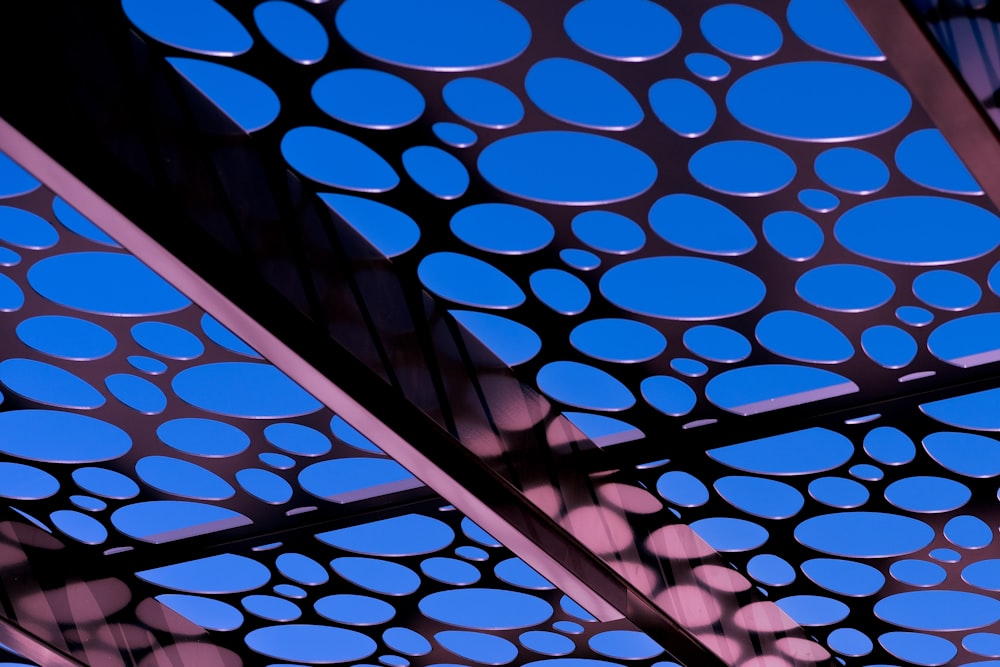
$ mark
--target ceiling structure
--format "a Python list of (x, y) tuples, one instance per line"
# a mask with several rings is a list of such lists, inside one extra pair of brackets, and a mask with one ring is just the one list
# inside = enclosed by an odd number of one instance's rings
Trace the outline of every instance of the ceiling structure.
[[(0, 9), (6, 97), (0, 104), (0, 311), (4, 312), (0, 451), (2, 644), (40, 664), (433, 664), (654, 665), (974, 664), (1000, 657), (1000, 562), (995, 553), (1000, 383), (997, 175), (988, 43), (968, 51), (965, 34), (990, 34), (990, 9), (954, 4), (845, 3), (841, 0), (711, 3), (591, 0), (550, 2), (347, 0), (327, 3), (125, 2), (100, 6), (20, 6)], [(983, 106), (972, 103), (913, 16), (927, 22)]]

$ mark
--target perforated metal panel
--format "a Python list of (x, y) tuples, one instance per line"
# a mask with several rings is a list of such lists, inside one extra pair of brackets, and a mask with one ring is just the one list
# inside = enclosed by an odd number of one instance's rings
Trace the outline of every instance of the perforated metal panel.
[[(48, 30), (11, 36), (9, 49), (35, 38), (41, 56), (7, 77), (15, 91), (39, 75), (49, 80), (32, 101), (8, 101), (1, 112), (45, 150), (339, 386), (376, 417), (356, 428), (402, 436), (377, 443), (457, 505), (492, 518), (524, 555), (608, 616), (623, 612), (690, 665), (718, 657), (727, 664), (811, 664), (832, 659), (936, 664), (991, 656), (994, 628), (990, 540), (964, 537), (990, 529), (995, 490), (933, 444), (935, 430), (993, 428), (919, 412), (921, 405), (991, 385), (997, 355), (995, 269), (1000, 223), (993, 204), (914, 95), (897, 68), (840, 0), (698, 5), (677, 2), (433, 3), (419, 9), (386, 0), (246, 5), (193, 1), (65, 10), (43, 21), (34, 9), (17, 9)], [(182, 547), (247, 558), (269, 569), (274, 552), (248, 552), (257, 534), (277, 531), (318, 562), (311, 527), (431, 496), (411, 477), (277, 370), (222, 339), (200, 310), (124, 253), (69, 234), (45, 187), (14, 201), (18, 211), (42, 214), (31, 233), (61, 232), (56, 246), (4, 237), (32, 260), (11, 264), (7, 298), (23, 320), (7, 334), (18, 352), (0, 364), (9, 420), (33, 428), (92, 428), (91, 413), (139, 445), (105, 437), (74, 461), (57, 446), (40, 462), (16, 438), (2, 450), (21, 475), (59, 489), (14, 497), (13, 507), (124, 563), (155, 557), (157, 566), (185, 569)], [(408, 611), (435, 640), (428, 652), (393, 659), (385, 634), (333, 625), (318, 605), (282, 627), (239, 612), (250, 590), (188, 591), (158, 593), (191, 617), (247, 621), (207, 635), (218, 660), (350, 661), (348, 648), (391, 664), (445, 659), (457, 619)], [(55, 325), (100, 324), (118, 344), (111, 358), (60, 361), (30, 340)], [(98, 463), (139, 477), (139, 495), (110, 502), (75, 493), (67, 465)], [(232, 454), (186, 450), (160, 429), (192, 418), (236, 428), (250, 443)], [(562, 664), (595, 652), (618, 659), (657, 660), (627, 622), (611, 620)], [(205, 349), (194, 357), (163, 355), (146, 345), (139, 325), (179, 325)], [(533, 649), (512, 628), (478, 641), (519, 664)], [(269, 359), (320, 396), (310, 374), (266, 339)], [(139, 313), (101, 301), (149, 280)], [(205, 295), (157, 263), (158, 245), (131, 248), (197, 300)], [(294, 647), (295, 637), (343, 638), (344, 654)], [(987, 459), (996, 441), (967, 434), (948, 437)], [(945, 570), (944, 582), (931, 584), (904, 569)], [(53, 642), (63, 652), (88, 650), (88, 643), (66, 636)], [(388, 553), (415, 573), (424, 556)], [(882, 437), (893, 452), (913, 447), (913, 459), (878, 453)], [(61, 113), (59, 98), (80, 106), (71, 118)], [(963, 621), (942, 621), (939, 611), (954, 608)], [(971, 409), (988, 416), (993, 393)], [(78, 206), (102, 210), (84, 191)], [(94, 217), (106, 230), (134, 229)]]

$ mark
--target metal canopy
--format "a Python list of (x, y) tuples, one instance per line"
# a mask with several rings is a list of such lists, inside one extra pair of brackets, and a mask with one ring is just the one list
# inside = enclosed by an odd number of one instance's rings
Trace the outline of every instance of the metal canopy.
[(848, 6), (840, 1), (698, 5), (676, 2), (433, 3), (419, 12), (389, 0), (243, 5), (190, 0), (184, 3), (4, 8), (0, 39), (5, 57), (2, 146), (9, 185), (0, 234), (5, 250), (5, 327), (3, 460), (13, 480), (3, 527), (5, 644), (44, 664), (265, 664), (379, 661), (388, 666), (461, 660), (575, 665), (573, 658), (690, 664), (963, 663), (996, 652), (995, 469), (996, 252), (1000, 239), (991, 131), (900, 5)]

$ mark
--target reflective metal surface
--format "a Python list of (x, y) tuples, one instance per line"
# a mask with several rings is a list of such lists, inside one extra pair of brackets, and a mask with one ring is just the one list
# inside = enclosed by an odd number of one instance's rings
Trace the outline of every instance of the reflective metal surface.
[[(815, 595), (815, 554), (881, 559), (874, 571), (887, 582), (897, 557), (955, 544), (946, 525), (905, 515), (929, 513), (942, 520), (985, 491), (945, 474), (887, 475), (867, 446), (868, 414), (898, 427), (930, 391), (953, 395), (962, 382), (990, 383), (997, 358), (995, 266), (1000, 233), (981, 125), (957, 135), (913, 70), (928, 44), (900, 50), (872, 9), (857, 8), (872, 36), (841, 1), (697, 5), (676, 2), (436, 3), (417, 12), (398, 2), (220, 4), (193, 0), (177, 5), (130, 2), (92, 9), (12, 7), (0, 41), (8, 60), (31, 45), (38, 57), (2, 75), (11, 94), (0, 111), (28, 140), (7, 132), (7, 152), (309, 391), (278, 410), (255, 402), (272, 391), (248, 392), (252, 410), (237, 398), (266, 366), (223, 360), (240, 350), (215, 350), (168, 373), (172, 394), (124, 378), (103, 385), (149, 413), (199, 410), (259, 420), (249, 439), (263, 447), (273, 420), (294, 417), (326, 437), (330, 417), (318, 398), (600, 618), (624, 614), (685, 664), (811, 664), (864, 655), (855, 622), (878, 658), (942, 665), (953, 658), (933, 634), (957, 630), (894, 612), (901, 599), (885, 585), (871, 615), (851, 588)], [(36, 303), (100, 313), (64, 287), (100, 275), (105, 260), (46, 247), (10, 271), (28, 314)], [(359, 496), (334, 449), (290, 492), (333, 500), (297, 525), (395, 501), (404, 476)], [(215, 461), (198, 488), (189, 456), (136, 467), (137, 475), (154, 490), (224, 507), (235, 469)], [(70, 389), (53, 404), (58, 381), (31, 390), (41, 356), (19, 356), (0, 380), (13, 393), (65, 410), (105, 410), (97, 376), (86, 387), (44, 367)], [(168, 287), (161, 310), (133, 312), (116, 303), (111, 317), (171, 315), (191, 333), (200, 313)], [(800, 568), (790, 597), (753, 562), (760, 546)], [(214, 550), (217, 538), (164, 531), (187, 539), (169, 548), (128, 545), (179, 563), (179, 546)], [(258, 528), (234, 527), (227, 540), (277, 525), (280, 508), (249, 511), (234, 509)], [(111, 267), (111, 281), (83, 293), (112, 295), (109, 285), (138, 280), (128, 268)], [(964, 583), (945, 603), (976, 608), (980, 601)], [(146, 445), (108, 459), (158, 456)], [(25, 195), (25, 210), (44, 213), (40, 195)], [(988, 608), (962, 630), (993, 625)], [(927, 509), (917, 501), (924, 495), (955, 500)], [(113, 521), (115, 539), (144, 536)], [(970, 113), (961, 95), (946, 96), (958, 113)], [(3, 453), (23, 461), (26, 448), (14, 442)], [(841, 481), (816, 483), (846, 465)], [(272, 656), (314, 662), (333, 656)]]

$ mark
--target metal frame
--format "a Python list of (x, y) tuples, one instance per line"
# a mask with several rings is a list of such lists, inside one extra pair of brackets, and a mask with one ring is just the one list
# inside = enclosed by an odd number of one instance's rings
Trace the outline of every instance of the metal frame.
[[(608, 509), (598, 499), (602, 476), (650, 458), (639, 442), (617, 445), (613, 454), (597, 449), (476, 341), (459, 330), (420, 289), (407, 284), (405, 271), (373, 255), (370, 247), (315, 202), (309, 188), (257, 144), (228, 126), (225, 118), (181, 83), (113, 9), (68, 7), (7, 9), (14, 17), (0, 33), (0, 55), (8, 60), (31, 43), (40, 57), (6, 76), (5, 86), (16, 93), (0, 104), (0, 150), (7, 152), (181, 290), (462, 510), (601, 619), (627, 617), (659, 640), (683, 663), (704, 665), (719, 664), (718, 659), (653, 601), (655, 587), (644, 589), (609, 560), (586, 548), (587, 532), (568, 530), (529, 499), (532, 488), (551, 487), (570, 508)], [(902, 6), (894, 2), (850, 2), (934, 122), (946, 133), (996, 205), (1000, 202), (1000, 175), (988, 166), (1000, 157), (995, 131), (970, 101)], [(247, 257), (222, 266), (215, 254), (228, 243), (250, 255), (263, 250), (250, 238), (212, 227), (211, 219), (196, 220), (200, 207), (224, 211), (231, 220), (273, 204), (303, 237), (323, 229), (331, 246), (319, 250), (280, 239), (306, 289), (280, 293), (282, 276), (263, 276)], [(814, 421), (817, 413), (851, 414), (874, 410), (881, 390), (894, 386), (897, 400), (908, 401), (929, 391), (950, 392), (967, 382), (990, 383), (996, 375), (989, 367), (965, 374), (942, 368), (936, 380), (910, 390), (887, 376), (860, 395), (717, 425), (711, 432), (715, 444), (771, 433)], [(330, 256), (344, 263), (332, 272), (347, 287), (337, 298), (338, 311), (371, 338), (330, 340), (327, 303), (305, 271)], [(115, 110), (104, 127), (94, 114), (107, 102), (93, 103), (73, 81), (89, 72), (97, 74), (96, 88), (129, 108)], [(501, 402), (532, 416), (531, 425), (514, 435), (497, 424)], [(376, 323), (384, 313), (406, 313), (408, 341), (381, 331)], [(691, 562), (660, 570), (657, 584), (683, 582)], [(377, 269), (381, 281), (376, 291), (356, 278), (360, 269)], [(703, 430), (673, 430), (670, 437), (692, 444), (705, 437)], [(274, 191), (252, 192), (247, 174), (255, 168)], [(67, 94), (84, 107), (71, 119), (56, 105)], [(740, 638), (763, 654), (777, 637)], [(81, 56), (75, 72), (64, 72), (69, 44)], [(252, 166), (231, 182), (222, 168), (239, 170), (241, 159)], [(725, 601), (734, 609), (757, 598), (749, 594)], [(502, 396), (487, 396), (494, 379), (506, 385)], [(550, 448), (551, 433), (561, 433), (563, 448)], [(475, 406), (461, 406), (462, 396), (476, 396)], [(81, 131), (89, 122), (100, 129), (92, 134)], [(124, 134), (121, 145), (101, 145)], [(633, 525), (637, 542), (645, 529)]]

